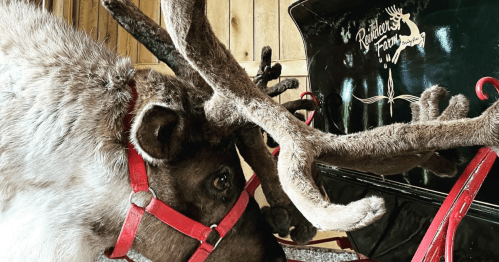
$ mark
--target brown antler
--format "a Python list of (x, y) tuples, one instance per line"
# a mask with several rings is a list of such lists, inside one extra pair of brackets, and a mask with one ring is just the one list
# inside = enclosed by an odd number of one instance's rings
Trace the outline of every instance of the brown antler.
[(102, 0), (102, 4), (109, 12), (114, 19), (129, 33), (142, 44), (161, 61), (170, 67), (177, 77), (181, 78), (190, 82), (197, 87), (210, 93), (213, 92), (211, 88), (202, 78), (197, 71), (194, 70), (184, 58), (176, 49), (167, 31), (161, 27), (137, 8), (130, 0)]
[(332, 165), (362, 170), (369, 169), (370, 165), (358, 166), (363, 161), (375, 159), (381, 161), (384, 157), (473, 145), (498, 145), (497, 115), (499, 104), (495, 104), (484, 112), (482, 116), (476, 118), (443, 122), (439, 121), (405, 124), (395, 124), (355, 134), (340, 136), (323, 133), (306, 126), (260, 91), (251, 81), (229, 52), (215, 37), (204, 14), (205, 0), (162, 0), (162, 8), (166, 26), (177, 49), (203, 77), (214, 90), (214, 96), (206, 104), (205, 109), (210, 119), (221, 126), (233, 124), (239, 121), (250, 121), (260, 126), (273, 136), (281, 146), (281, 153), (278, 163), (279, 176), (284, 190), (293, 202), (309, 221), (321, 229), (352, 230), (362, 227), (379, 218), (384, 212), (383, 200), (375, 196), (351, 203), (346, 206), (331, 204), (323, 198), (311, 179), (310, 168), (315, 158)]

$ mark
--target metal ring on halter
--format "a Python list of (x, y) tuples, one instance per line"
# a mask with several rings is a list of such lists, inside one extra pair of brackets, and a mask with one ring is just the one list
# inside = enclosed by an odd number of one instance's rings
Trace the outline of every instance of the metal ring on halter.
[[(129, 201), (131, 205), (133, 202), (132, 203), (132, 198), (135, 193), (136, 192), (132, 191), (129, 197)], [(149, 187), (148, 189), (150, 193), (151, 193), (154, 198), (157, 198), (155, 192)], [(138, 191), (141, 192), (143, 191)]]
[[(306, 91), (308, 92), (303, 92), (300, 96), (300, 97), (302, 100), (305, 95), (310, 95), (315, 102), (316, 102), (319, 107), (320, 105), (320, 103), (313, 93)], [(305, 122), (306, 125), (310, 125), (310, 124), (314, 118), (316, 113), (317, 109), (313, 111), (312, 111), (309, 116), (307, 120)]]
[[(219, 244), (223, 238), (224, 237), (220, 237), (214, 245), (213, 248), (214, 251)], [(217, 227), (218, 225), (216, 224), (214, 224), (209, 227), (212, 229), (213, 229)], [(201, 242), (202, 244), (202, 241)]]

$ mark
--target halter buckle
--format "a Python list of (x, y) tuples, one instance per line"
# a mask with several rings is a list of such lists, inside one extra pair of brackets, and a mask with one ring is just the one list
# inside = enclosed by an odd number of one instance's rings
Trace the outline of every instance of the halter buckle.
[[(223, 238), (223, 237), (220, 236), (217, 241), (213, 246), (213, 250), (211, 251), (214, 251), (217, 247)], [(217, 224), (214, 224), (209, 227), (212, 229), (212, 230), (218, 226)], [(203, 242), (204, 241), (200, 240), (200, 244), (203, 244)], [(215, 229), (214, 231), (216, 231)]]
[[(134, 192), (133, 189), (131, 193), (130, 192), (129, 200), (130, 204), (134, 204), (132, 200), (133, 196), (137, 193), (141, 192), (145, 192), (143, 191)], [(151, 193), (153, 198), (157, 198), (155, 193), (149, 186), (148, 191)], [(147, 206), (146, 204), (144, 207)]]

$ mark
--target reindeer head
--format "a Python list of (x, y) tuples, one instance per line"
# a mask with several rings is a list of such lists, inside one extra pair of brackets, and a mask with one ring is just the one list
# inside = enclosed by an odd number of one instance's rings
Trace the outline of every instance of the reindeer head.
[(401, 20), (405, 22), (406, 22), (409, 20), (410, 16), (410, 14), (403, 14), (402, 12), (402, 8), (395, 8), (395, 6), (393, 6), (385, 9), (387, 13), (391, 16), (390, 18), (394, 23), (391, 27), (395, 30), (400, 30), (400, 22)]
[[(206, 118), (203, 105), (209, 94), (200, 91), (189, 82), (172, 76), (163, 75), (152, 70), (137, 71), (134, 78), (139, 96), (136, 102), (131, 137), (134, 145), (146, 161), (147, 170), (150, 186), (156, 193), (158, 198), (188, 217), (206, 225), (218, 224), (232, 207), (245, 187), (245, 180), (235, 147), (237, 136), (226, 136), (221, 139)], [(284, 261), (284, 253), (266, 225), (256, 202), (252, 199), (244, 214), (227, 236), (223, 239), (212, 254), (208, 257), (208, 261), (239, 261), (276, 261)], [(199, 241), (185, 236), (150, 215), (141, 222), (137, 237), (143, 241), (135, 241), (133, 249), (154, 261), (186, 261), (199, 246)], [(218, 238), (215, 233), (211, 240), (214, 245)]]

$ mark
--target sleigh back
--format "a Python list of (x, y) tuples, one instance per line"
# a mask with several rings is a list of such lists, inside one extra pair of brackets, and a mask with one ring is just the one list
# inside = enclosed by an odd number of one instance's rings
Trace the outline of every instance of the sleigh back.
[[(322, 1), (300, 0), (290, 6), (289, 12), (300, 30), (305, 45), (311, 88), (314, 94), (320, 98), (323, 105), (316, 115), (314, 125), (321, 130), (337, 134), (349, 134), (393, 123), (411, 121), (410, 102), (416, 101), (425, 89), (436, 84), (446, 87), (452, 95), (461, 93), (470, 98), (470, 117), (477, 116), (498, 97), (492, 87), (485, 86), (485, 93), (491, 94), (489, 100), (483, 102), (477, 98), (474, 87), (478, 79), (485, 76), (499, 77), (498, 30), (499, 18), (495, 12), (499, 6), (498, 2), (493, 0), (473, 1), (402, 0), (392, 1), (354, 1), (336, 0)], [(423, 169), (417, 168), (399, 175), (383, 177), (319, 165), (318, 169), (322, 174), (330, 197), (333, 202), (347, 203), (369, 195), (380, 195), (386, 200), (387, 214), (381, 220), (363, 229), (348, 233), (350, 239), (358, 252), (380, 261), (410, 261), (439, 207), (459, 176), (452, 178), (440, 178)], [(492, 247), (499, 245), (493, 232), (499, 228), (499, 198), (495, 188), (499, 181), (496, 175), (498, 167), (493, 167), (469, 212), (458, 229), (454, 258), (469, 261), (492, 261), (499, 256), (499, 251)], [(466, 160), (459, 168), (458, 174), (462, 173), (468, 161), (472, 159), (478, 148), (464, 148), (461, 154)]]

